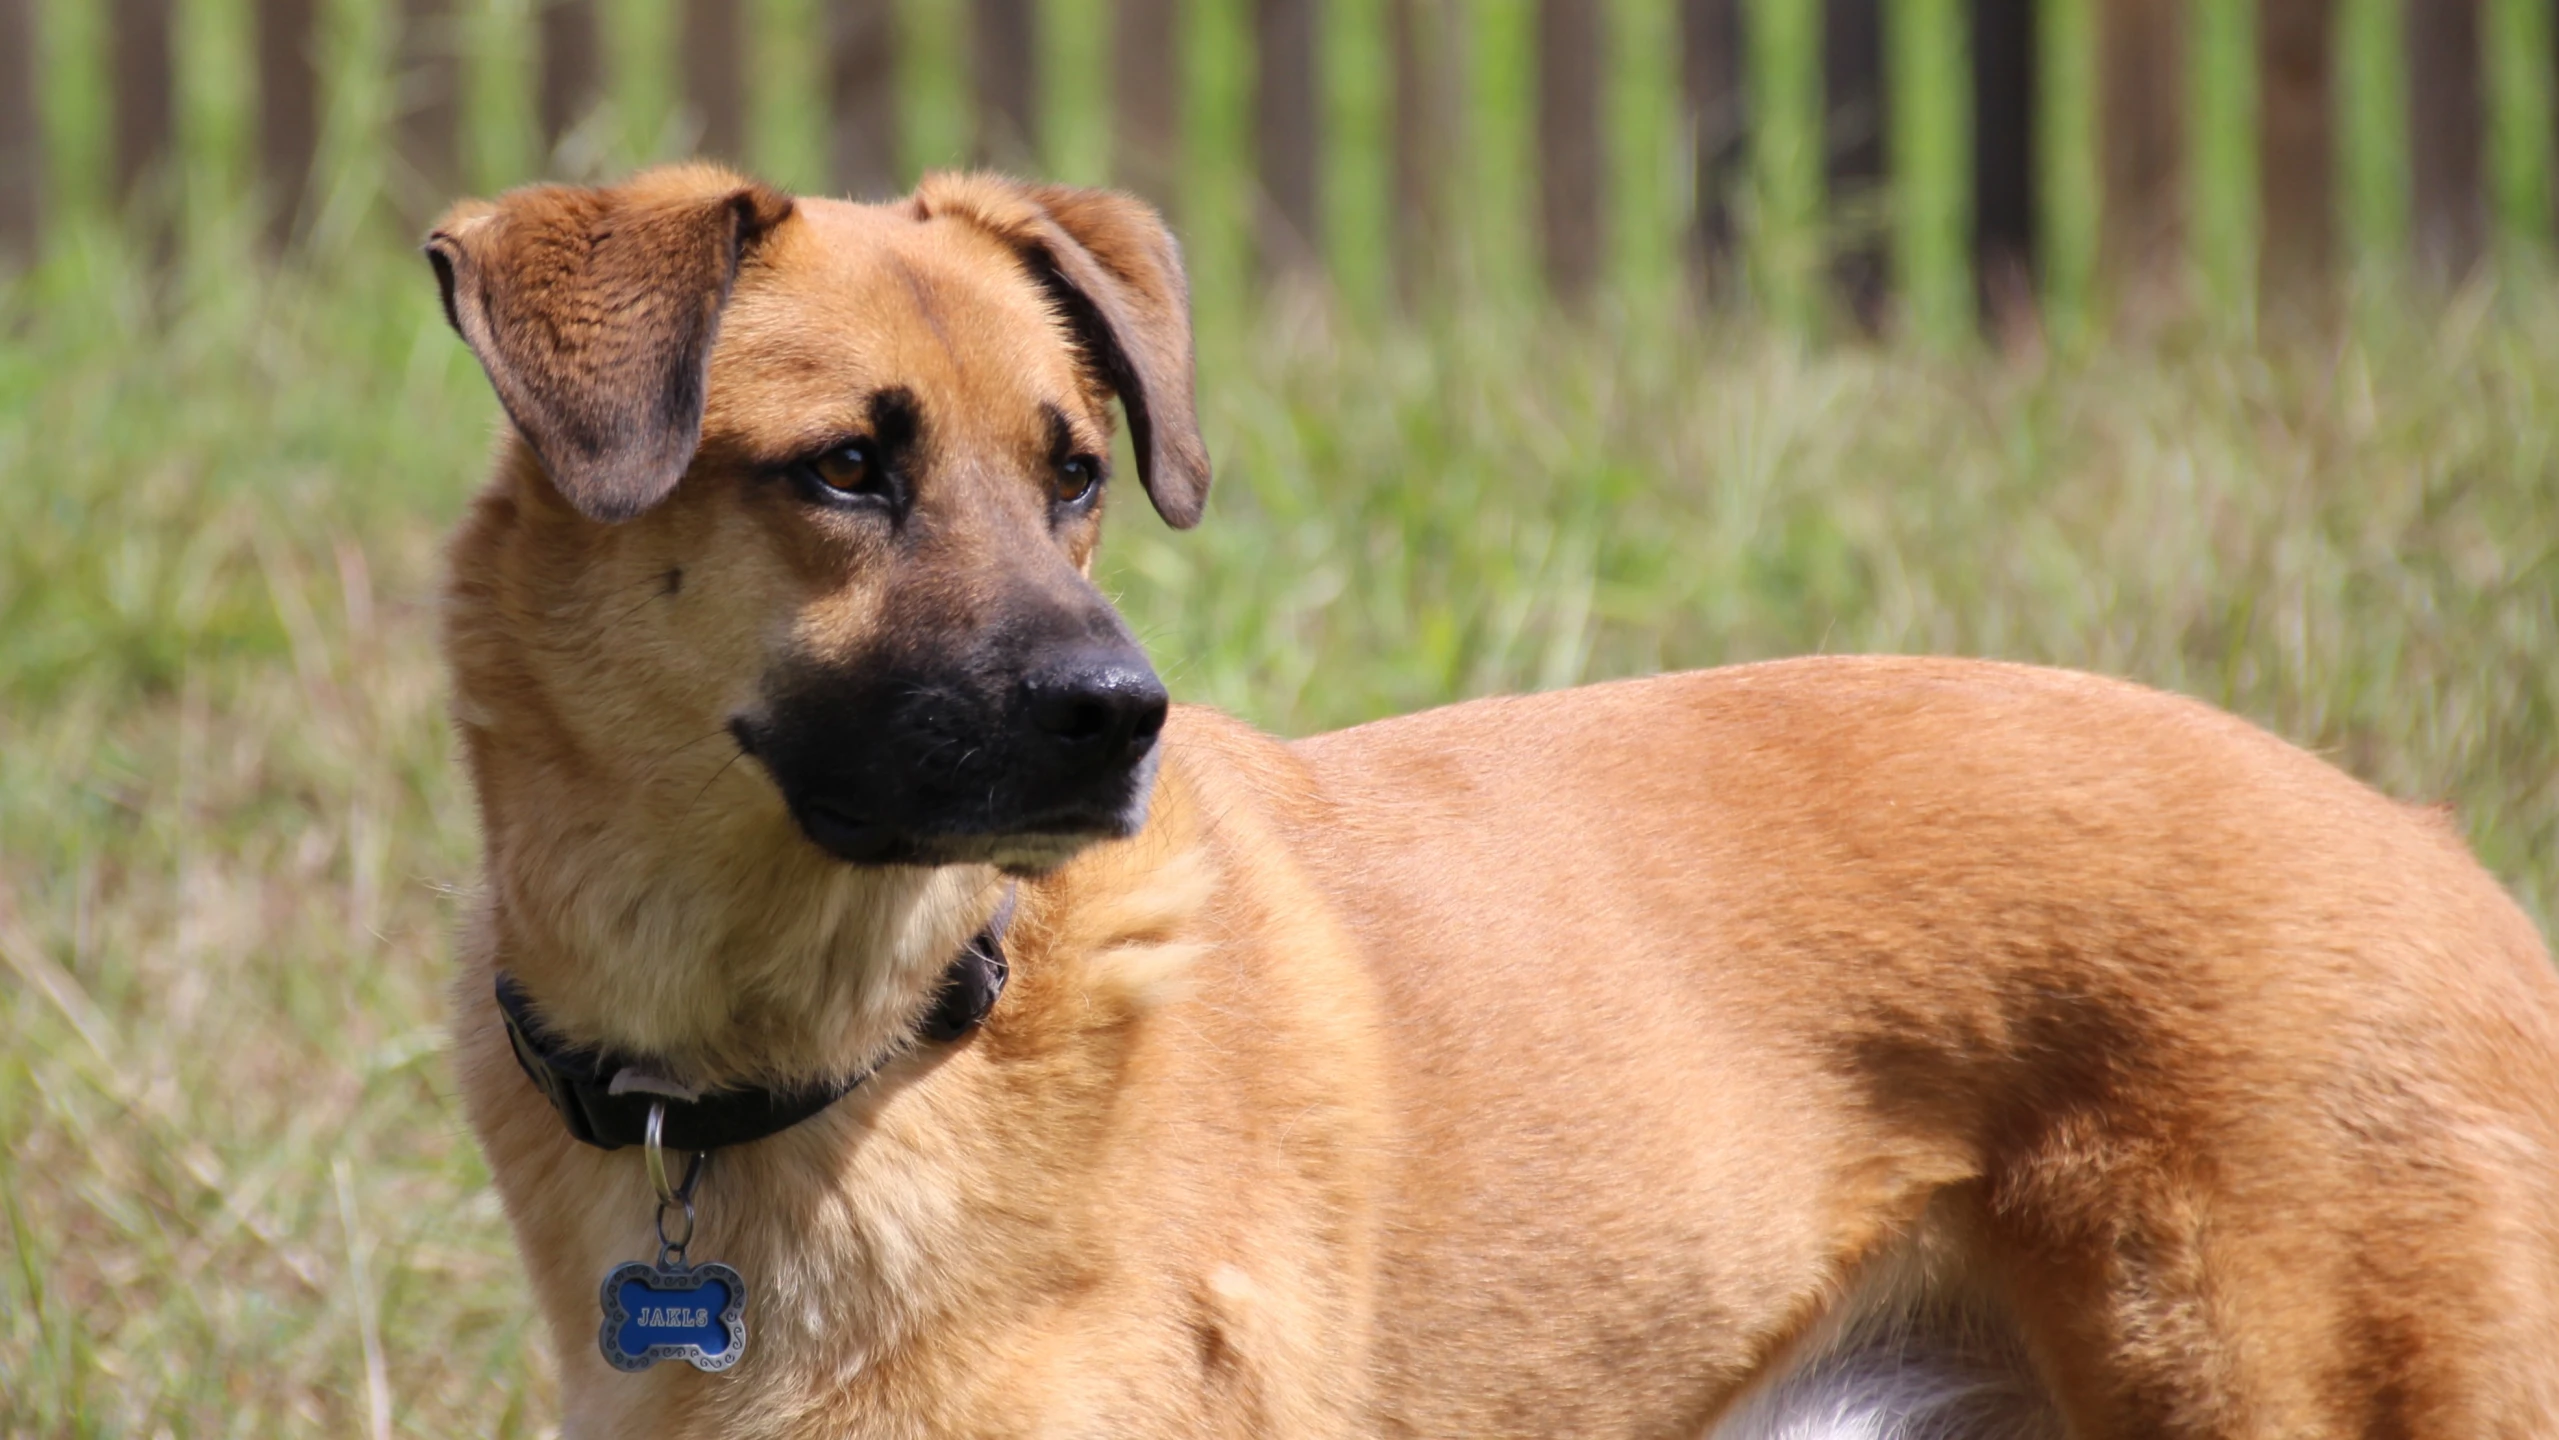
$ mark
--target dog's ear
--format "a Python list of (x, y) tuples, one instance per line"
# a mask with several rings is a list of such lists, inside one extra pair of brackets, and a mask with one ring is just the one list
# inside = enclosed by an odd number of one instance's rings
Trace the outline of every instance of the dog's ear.
[(1064, 310), (1085, 350), (1125, 407), (1142, 482), (1162, 517), (1175, 528), (1189, 528), (1200, 519), (1211, 481), (1210, 461), (1200, 435), (1194, 401), (1194, 361), (1187, 286), (1177, 244), (1158, 214), (1143, 202), (1119, 192), (1021, 183), (990, 174), (928, 175), (914, 197), (921, 218), (944, 214), (968, 218), (1011, 243)]
[(661, 501), (688, 468), (699, 442), (709, 363), (724, 308), (745, 256), (793, 208), (789, 196), (711, 167), (677, 167), (614, 188), (534, 187), (454, 207), (432, 231), (423, 247), (438, 280), (446, 316), (481, 362), (503, 406), (564, 497), (582, 514), (605, 523), (634, 517)]

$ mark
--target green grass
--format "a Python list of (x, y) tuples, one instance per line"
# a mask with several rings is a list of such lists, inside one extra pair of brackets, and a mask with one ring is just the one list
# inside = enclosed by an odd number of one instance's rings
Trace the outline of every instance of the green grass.
[[(437, 1031), (458, 890), (472, 879), (473, 826), (451, 759), (430, 635), (438, 542), (485, 458), (495, 406), (435, 312), (424, 272), (386, 245), (359, 250), (323, 276), (277, 281), (216, 257), (148, 288), (100, 234), (0, 312), (0, 882), (0, 1433), (348, 1434), (381, 1405), (404, 1433), (534, 1433), (552, 1391), (500, 1219), (454, 1107)], [(2481, 854), (2548, 926), (2559, 886), (2559, 293), (2517, 284), (2418, 320), (2377, 296), (2357, 337), (2314, 351), (2262, 352), (2201, 325), (2140, 348), (2013, 359), (1921, 348), (1808, 350), (1758, 327), (1699, 330), (1662, 304), (1559, 329), (1518, 304), (1483, 303), (1429, 332), (1214, 304), (1204, 319), (1203, 394), (1221, 481), (1206, 524), (1176, 536), (1123, 496), (1103, 572), (1179, 693), (1292, 734), (1485, 692), (1813, 650), (1929, 650), (2044, 660), (2134, 676), (2236, 707), (2404, 797), (2451, 800)]]

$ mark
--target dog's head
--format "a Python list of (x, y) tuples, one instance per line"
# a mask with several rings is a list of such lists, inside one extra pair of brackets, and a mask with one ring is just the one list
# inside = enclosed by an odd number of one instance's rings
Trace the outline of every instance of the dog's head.
[(1166, 691), (1088, 572), (1111, 479), (1111, 398), (1127, 410), (1139, 478), (1166, 521), (1195, 524), (1211, 478), (1193, 412), (1186, 288), (1175, 245), (1153, 211), (1126, 196), (972, 176), (933, 176), (906, 202), (877, 207), (792, 198), (710, 166), (656, 170), (618, 188), (537, 187), (455, 207), (427, 241), (447, 315), (482, 363), (521, 441), (498, 490), (509, 521), (485, 560), (488, 608), (540, 611), (515, 628), (514, 673), (474, 677), (482, 693), (533, 688), (563, 747), (636, 757), (722, 735), (760, 767), (806, 840), (855, 865), (985, 863), (1031, 873), (1142, 823)]

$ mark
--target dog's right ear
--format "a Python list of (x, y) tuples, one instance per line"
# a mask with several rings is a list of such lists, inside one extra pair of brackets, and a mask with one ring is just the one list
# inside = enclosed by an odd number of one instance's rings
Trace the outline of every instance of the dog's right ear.
[(537, 454), (560, 493), (582, 514), (604, 523), (632, 518), (661, 501), (685, 472), (699, 444), (709, 363), (722, 313), (743, 261), (762, 237), (791, 213), (790, 197), (713, 167), (678, 167), (608, 189), (543, 185), (456, 206), (435, 226), (423, 249), (437, 276), (446, 316), (480, 361), (511, 420)]
[(1052, 299), (1127, 413), (1141, 481), (1167, 524), (1185, 530), (1199, 522), (1211, 481), (1210, 461), (1199, 431), (1194, 402), (1193, 349), (1187, 285), (1177, 244), (1159, 215), (1141, 200), (1115, 192), (1019, 182), (992, 174), (937, 173), (925, 176), (912, 199), (919, 219), (947, 213), (981, 226), (1011, 244)]

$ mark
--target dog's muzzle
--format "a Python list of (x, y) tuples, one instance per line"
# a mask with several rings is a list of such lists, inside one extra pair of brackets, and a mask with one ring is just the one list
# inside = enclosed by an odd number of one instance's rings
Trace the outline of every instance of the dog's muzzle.
[(1052, 868), (1092, 841), (1131, 835), (1142, 825), (1169, 701), (1164, 687), (1133, 642), (1079, 645), (1044, 654), (1038, 664), (1010, 674), (956, 667), (932, 674), (908, 666), (801, 678), (778, 694), (761, 719), (740, 717), (731, 727), (741, 747), (769, 771), (805, 837), (839, 859), (863, 865), (989, 863), (1028, 873)]

